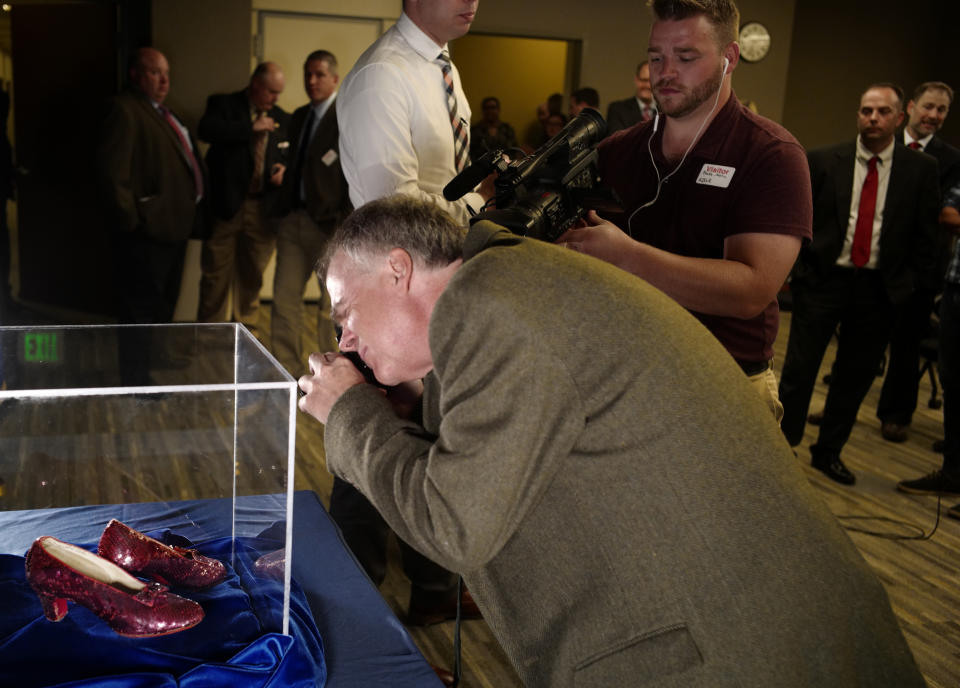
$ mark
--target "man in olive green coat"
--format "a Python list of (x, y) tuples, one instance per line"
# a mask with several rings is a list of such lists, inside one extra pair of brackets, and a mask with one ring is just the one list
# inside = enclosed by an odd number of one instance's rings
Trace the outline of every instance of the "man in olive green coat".
[(685, 309), (638, 278), (599, 261), (550, 244), (516, 236), (486, 221), (465, 232), (434, 206), (395, 196), (365, 205), (348, 218), (331, 240), (324, 267), (335, 318), (343, 328), (341, 350), (358, 352), (385, 386), (423, 378), (422, 417), (407, 421), (394, 395), (367, 383), (346, 357), (333, 353), (311, 355), (311, 375), (301, 377), (301, 408), (324, 422), (328, 468), (366, 494), (399, 536), (442, 565), (462, 574), (491, 629), (527, 686), (668, 686), (699, 687), (924, 686), (880, 583), (806, 480), (768, 411), (722, 346)]

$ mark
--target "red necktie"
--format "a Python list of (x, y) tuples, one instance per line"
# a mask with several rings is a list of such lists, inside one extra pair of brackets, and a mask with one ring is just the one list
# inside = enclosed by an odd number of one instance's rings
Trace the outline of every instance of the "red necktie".
[(869, 261), (871, 249), (871, 242), (877, 196), (878, 180), (877, 163), (880, 157), (874, 156), (868, 162), (868, 170), (861, 193), (855, 230), (851, 252), (851, 260), (855, 267), (863, 267)]
[(202, 174), (195, 156), (189, 143), (185, 138), (178, 124), (170, 111), (163, 106), (159, 106), (159, 110), (169, 125), (171, 126), (179, 140), (184, 153), (190, 164), (193, 172), (195, 183), (196, 198), (200, 198), (203, 194), (203, 187)]
[(907, 145), (912, 149), (915, 150), (922, 150), (922, 146), (918, 141), (914, 141)]

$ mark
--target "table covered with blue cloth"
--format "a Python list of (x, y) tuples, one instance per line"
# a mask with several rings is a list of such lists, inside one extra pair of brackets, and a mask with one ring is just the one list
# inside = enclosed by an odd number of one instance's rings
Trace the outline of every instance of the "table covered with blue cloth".
[[(254, 562), (283, 546), (284, 524), (271, 521), (283, 496), (271, 495), (239, 497), (234, 513), (236, 537), (202, 541), (206, 522), (230, 522), (232, 499), (92, 506), (0, 512), (0, 685), (22, 688), (49, 686), (132, 688), (198, 688), (218, 685), (233, 688), (327, 687), (332, 688), (440, 686), (439, 681), (406, 632), (343, 543), (340, 534), (314, 492), (294, 493), (292, 585), (290, 605), (289, 635), (282, 635), (282, 582), (265, 581)], [(70, 602), (68, 615), (58, 623), (49, 622), (25, 577), (24, 555), (36, 538), (45, 534), (95, 551), (99, 536), (111, 517), (170, 545), (190, 546), (227, 564), (228, 576), (222, 583), (200, 592), (172, 591), (199, 602), (206, 615), (198, 626), (178, 633), (152, 638), (120, 637), (84, 606)]]

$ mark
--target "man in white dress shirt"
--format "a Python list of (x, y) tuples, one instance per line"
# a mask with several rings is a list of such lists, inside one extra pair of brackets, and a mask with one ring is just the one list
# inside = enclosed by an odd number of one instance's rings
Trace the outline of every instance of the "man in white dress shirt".
[[(479, 193), (468, 193), (459, 201), (449, 202), (442, 197), (442, 189), (457, 173), (453, 127), (440, 62), (441, 53), (447, 54), (447, 42), (467, 34), (476, 13), (479, 0), (404, 0), (402, 13), (396, 24), (367, 49), (344, 80), (337, 102), (342, 163), (354, 207), (395, 192), (435, 201), (460, 223), (466, 223), (469, 213), (467, 205), (478, 211), (485, 200)], [(456, 67), (450, 66), (458, 120), (462, 120), (468, 132), (471, 114)]]
[[(397, 22), (363, 53), (342, 83), (336, 103), (342, 166), (353, 207), (398, 192), (436, 203), (464, 226), (472, 209), (477, 212), (493, 192), (492, 177), (481, 185), (482, 193), (471, 192), (454, 202), (443, 199), (442, 190), (466, 163), (471, 112), (456, 67), (450, 63), (447, 43), (466, 34), (476, 14), (479, 0), (403, 0), (403, 12)], [(342, 530), (347, 542), (376, 585), (384, 579), (387, 525), (365, 498), (348, 483), (335, 478), (329, 511)], [(412, 582), (407, 624), (422, 625), (450, 619), (456, 612), (456, 577), (401, 542), (405, 572)], [(463, 618), (480, 616), (475, 604), (466, 592), (463, 602)], [(458, 166), (455, 127), (459, 122), (465, 131), (460, 146), (466, 145)], [(442, 55), (448, 63), (452, 103), (448, 98)]]

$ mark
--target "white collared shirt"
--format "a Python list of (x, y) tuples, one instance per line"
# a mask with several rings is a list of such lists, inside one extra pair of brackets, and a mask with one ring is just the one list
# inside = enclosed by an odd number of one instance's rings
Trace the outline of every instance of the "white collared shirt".
[[(442, 189), (457, 174), (454, 161), (454, 141), (441, 68), (435, 60), (447, 46), (439, 46), (403, 13), (397, 23), (366, 50), (343, 81), (336, 106), (340, 134), (339, 143), (343, 171), (348, 183), (351, 202), (356, 208), (369, 201), (398, 192), (433, 201), (446, 210), (458, 221), (465, 225), (468, 217), (467, 204), (478, 210), (484, 202), (478, 193), (468, 193), (460, 201), (450, 202), (443, 198)], [(452, 72), (459, 116), (469, 125), (471, 112), (461, 86), (457, 69), (453, 65)]]
[(653, 118), (657, 111), (656, 101), (652, 100), (649, 104), (641, 100), (639, 96), (635, 96), (635, 99), (638, 105), (640, 112), (643, 113), (645, 108), (648, 108), (650, 112), (650, 117)]
[[(851, 250), (857, 221), (861, 193), (868, 170), (868, 161), (875, 155), (865, 147), (858, 135), (856, 147), (856, 157), (854, 167), (852, 194), (847, 233), (842, 250), (836, 262), (837, 266), (852, 267)], [(871, 240), (870, 260), (862, 267), (873, 269), (877, 267), (880, 243), (880, 233), (893, 156), (895, 141), (891, 141), (889, 145), (878, 154), (879, 160), (877, 165), (878, 183), (876, 203)]]
[(916, 141), (921, 145), (919, 150), (923, 151), (927, 146), (933, 137), (933, 133), (921, 139), (916, 139), (910, 134), (906, 126), (903, 130), (903, 140), (905, 145), (909, 146), (912, 142)]

